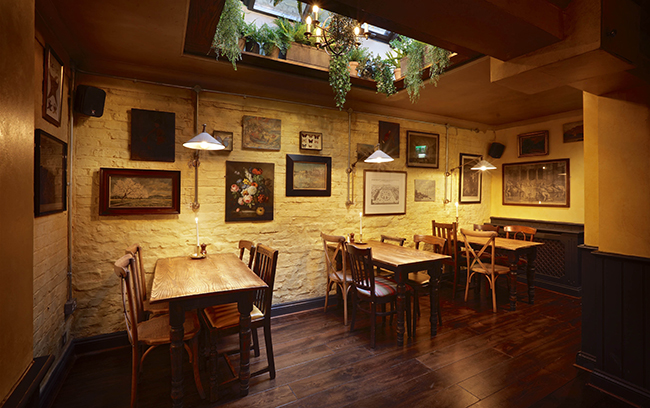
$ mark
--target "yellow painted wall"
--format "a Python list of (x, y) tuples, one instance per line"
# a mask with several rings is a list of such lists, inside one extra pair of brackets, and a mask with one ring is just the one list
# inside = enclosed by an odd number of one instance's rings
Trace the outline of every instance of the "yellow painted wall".
[[(496, 141), (506, 145), (503, 155), (500, 159), (494, 159), (488, 158), (492, 164), (496, 165), (497, 170), (491, 171), (492, 187), (492, 199), (491, 212), (492, 216), (501, 217), (574, 223), (584, 223), (585, 217), (584, 184), (585, 185), (583, 142), (563, 143), (563, 124), (582, 120), (582, 115), (575, 115), (542, 119), (538, 122), (514, 126), (496, 131)], [(504, 163), (513, 163), (561, 159), (569, 158), (570, 178), (570, 208), (558, 208), (529, 206), (503, 205), (502, 182), (502, 169)], [(549, 155), (518, 158), (518, 134), (547, 130), (549, 134)]]
[(588, 174), (588, 181), (585, 185), (585, 230), (584, 243), (589, 246), (598, 247), (600, 226), (599, 217), (600, 208), (599, 203), (599, 194), (600, 182), (599, 175), (600, 171), (598, 163), (599, 161), (599, 127), (598, 123), (599, 111), (598, 105), (600, 97), (584, 92), (583, 97), (584, 124), (585, 132), (584, 150), (585, 162), (585, 173)]

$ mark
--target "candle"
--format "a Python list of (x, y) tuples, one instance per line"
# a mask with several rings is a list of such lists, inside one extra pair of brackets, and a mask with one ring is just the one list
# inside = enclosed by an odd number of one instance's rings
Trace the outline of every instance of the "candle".
[(196, 229), (197, 247), (201, 246), (200, 245), (199, 234), (199, 230), (198, 217), (195, 218), (196, 225)]
[(360, 217), (360, 240), (362, 240), (362, 212), (359, 213)]
[(459, 213), (459, 203), (457, 202), (455, 203), (456, 209), (456, 216), (458, 219)]

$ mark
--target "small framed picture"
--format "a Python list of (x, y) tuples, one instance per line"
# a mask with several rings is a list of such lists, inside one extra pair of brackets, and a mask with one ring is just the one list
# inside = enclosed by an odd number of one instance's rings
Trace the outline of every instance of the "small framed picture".
[(67, 143), (60, 140), (38, 128), (35, 133), (34, 187), (34, 207), (35, 217), (66, 211), (66, 180), (67, 158)]
[(272, 150), (279, 151), (281, 148), (281, 120), (279, 119), (249, 116), (244, 116), (242, 120), (242, 148), (246, 149), (263, 150)]
[(519, 153), (518, 157), (540, 156), (549, 154), (549, 131), (538, 131), (518, 135), (518, 141)]
[(568, 123), (563, 125), (563, 142), (566, 143), (584, 141), (584, 130), (583, 121), (578, 121), (580, 122), (576, 122)]
[(147, 110), (131, 108), (131, 160), (173, 162), (175, 161), (175, 113)]
[(62, 62), (50, 46), (45, 47), (44, 64), (43, 97), (42, 116), (48, 121), (56, 126), (60, 126), (63, 106), (63, 68), (64, 66)]
[(423, 179), (414, 179), (414, 202), (435, 202), (435, 180)]
[(406, 213), (406, 185), (407, 173), (403, 171), (393, 171), (389, 172), (366, 170), (364, 172), (364, 215), (397, 215)]
[(300, 148), (304, 150), (318, 150), (318, 151), (322, 150), (322, 133), (310, 132), (300, 131)]
[(213, 132), (213, 137), (218, 141), (225, 146), (225, 149), (216, 151), (215, 152), (225, 151), (229, 152), (233, 150), (233, 132), (218, 131), (216, 130), (214, 131)]
[(478, 163), (483, 157), (479, 155), (467, 154), (460, 153), (460, 160), (459, 193), (459, 204), (481, 203), (482, 181), (482, 171), (471, 170), (471, 167)]
[(393, 158), (400, 158), (400, 127), (399, 123), (395, 123), (379, 121), (379, 146), (381, 150)]
[(419, 167), (438, 168), (439, 164), (438, 160), (439, 154), (439, 135), (435, 134), (412, 131), (407, 131), (407, 166), (412, 167)]
[(299, 155), (289, 154), (286, 157), (286, 196), (331, 196), (331, 157)]

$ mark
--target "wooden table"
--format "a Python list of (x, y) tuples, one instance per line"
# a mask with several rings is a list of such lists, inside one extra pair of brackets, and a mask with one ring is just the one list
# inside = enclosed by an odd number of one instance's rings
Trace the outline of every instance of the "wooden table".
[[(170, 347), (172, 386), (171, 395), (173, 407), (183, 407), (183, 378), (182, 361), (185, 311), (226, 303), (238, 303), (240, 315), (240, 350), (241, 354), (239, 378), (241, 395), (248, 395), (250, 375), (250, 360), (251, 320), (250, 315), (256, 290), (269, 287), (234, 254), (210, 254), (204, 259), (193, 259), (188, 256), (159, 259), (156, 264), (150, 302), (169, 301), (171, 343)], [(210, 378), (210, 396), (216, 395), (216, 378)]]
[[(517, 281), (518, 263), (521, 256), (527, 256), (527, 276), (529, 303), (534, 305), (535, 287), (534, 279), (535, 269), (534, 264), (537, 254), (537, 247), (545, 243), (539, 242), (519, 240), (497, 237), (495, 240), (495, 248), (503, 252), (507, 253), (510, 270), (510, 292), (509, 296), (510, 304), (510, 308), (512, 311), (516, 310), (517, 290)], [(485, 244), (486, 239), (477, 237), (471, 237), (467, 236), (467, 241), (471, 244), (481, 247)], [(458, 241), (460, 245), (465, 242), (462, 234), (459, 234)]]
[(429, 287), (431, 312), (430, 316), (431, 338), (437, 334), (437, 312), (439, 282), (442, 264), (442, 260), (450, 257), (445, 255), (374, 241), (368, 241), (366, 245), (357, 245), (362, 248), (369, 246), (372, 250), (373, 262), (375, 266), (394, 272), (396, 278), (398, 295), (397, 308), (397, 342), (400, 347), (404, 344), (405, 320), (405, 283), (410, 272), (427, 271), (430, 277)]

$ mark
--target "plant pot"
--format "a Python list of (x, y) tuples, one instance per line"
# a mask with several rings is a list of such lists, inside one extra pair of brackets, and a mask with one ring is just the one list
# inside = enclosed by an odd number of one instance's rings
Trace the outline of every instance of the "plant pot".
[(357, 70), (359, 63), (356, 61), (350, 61), (348, 67), (350, 72), (350, 76), (354, 77), (358, 77), (359, 75)]
[(267, 56), (273, 58), (286, 60), (286, 54), (282, 53), (278, 47), (276, 46), (274, 46), (271, 51)]
[(395, 80), (400, 80), (398, 79), (402, 78), (402, 69), (400, 68), (395, 68), (394, 72), (395, 78)]
[(238, 42), (238, 46), (241, 51), (244, 51), (245, 49), (246, 42), (244, 38), (242, 38), (244, 37), (240, 38)]
[(246, 40), (245, 45), (245, 51), (250, 53), (259, 54), (260, 52), (260, 46), (257, 42), (250, 40)]
[(400, 65), (399, 70), (400, 68), (400, 77), (406, 73), (408, 68), (408, 57), (404, 57), (400, 59)]
[(329, 69), (329, 62), (330, 58), (328, 54), (323, 50), (318, 49), (314, 47), (292, 42), (292, 45), (287, 53), (287, 60), (295, 61), (301, 63), (306, 64), (325, 69)]

